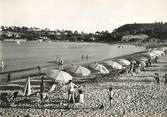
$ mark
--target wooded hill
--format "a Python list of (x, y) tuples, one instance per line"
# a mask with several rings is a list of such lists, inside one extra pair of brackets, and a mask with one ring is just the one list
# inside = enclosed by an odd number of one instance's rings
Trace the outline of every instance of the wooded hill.
[(38, 28), (34, 27), (29, 28), (24, 26), (23, 27), (9, 26), (10, 27), (5, 26), (1, 26), (0, 37), (1, 40), (10, 39), (25, 39), (28, 41), (37, 40), (39, 39), (57, 41), (55, 40), (66, 41), (73, 41), (98, 42), (116, 42), (121, 41), (122, 37), (126, 35), (132, 35), (143, 34), (148, 35), (150, 39), (153, 38), (157, 38), (161, 40), (167, 40), (167, 23), (157, 22), (153, 23), (144, 23), (136, 24), (138, 23), (130, 24), (126, 24), (114, 30), (113, 32), (103, 31), (100, 32), (98, 31), (94, 33), (87, 33), (75, 31), (67, 30), (51, 30), (47, 28), (43, 29)]
[(149, 38), (157, 38), (161, 40), (167, 40), (167, 23), (142, 23), (138, 24), (134, 23), (136, 24), (126, 24), (122, 26), (117, 29), (115, 29), (112, 33), (113, 37), (118, 38), (116, 39), (121, 40), (122, 36), (129, 35), (144, 34), (149, 36)]

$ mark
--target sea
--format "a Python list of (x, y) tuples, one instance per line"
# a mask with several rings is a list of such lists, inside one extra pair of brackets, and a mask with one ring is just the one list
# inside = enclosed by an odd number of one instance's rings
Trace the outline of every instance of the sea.
[[(127, 44), (116, 44), (96, 43), (75, 42), (20, 42), (19, 44), (15, 42), (0, 42), (0, 59), (3, 60), (6, 66), (4, 70), (5, 71), (9, 71), (23, 69), (39, 66), (50, 65), (50, 64), (54, 65), (57, 57), (59, 56), (61, 58), (65, 61), (65, 64), (83, 64), (85, 63), (98, 61), (119, 56), (130, 54), (137, 52), (139, 52), (145, 50), (145, 47), (138, 46)], [(85, 56), (89, 56), (87, 60)], [(81, 57), (84, 56), (84, 58)]]

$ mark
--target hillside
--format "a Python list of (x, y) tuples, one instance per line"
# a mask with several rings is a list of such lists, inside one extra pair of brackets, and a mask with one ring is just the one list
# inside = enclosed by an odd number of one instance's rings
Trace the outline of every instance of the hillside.
[(112, 32), (112, 35), (119, 40), (121, 40), (122, 36), (129, 35), (131, 35), (144, 34), (149, 36), (149, 38), (157, 38), (161, 40), (167, 40), (167, 23), (144, 23), (138, 24), (134, 23), (136, 24), (126, 24), (116, 29)]
[(38, 28), (34, 27), (24, 27), (26, 26), (21, 27), (11, 26), (9, 27), (5, 26), (1, 26), (0, 36), (0, 40), (11, 39), (25, 39), (28, 41), (41, 40), (46, 41), (50, 40), (54, 41), (58, 40), (63, 41), (76, 41), (95, 42), (105, 42), (109, 43), (113, 42), (117, 42), (122, 40), (123, 36), (128, 36), (128, 35), (132, 36), (134, 35), (136, 37), (142, 35), (140, 34), (145, 35), (149, 37), (149, 39), (158, 39), (161, 41), (167, 40), (167, 23), (141, 23), (139, 24), (136, 23), (132, 24), (126, 24), (114, 30), (113, 32), (103, 31), (100, 32), (98, 31), (94, 33), (87, 33), (75, 31), (67, 30), (51, 30), (47, 28), (43, 29)]

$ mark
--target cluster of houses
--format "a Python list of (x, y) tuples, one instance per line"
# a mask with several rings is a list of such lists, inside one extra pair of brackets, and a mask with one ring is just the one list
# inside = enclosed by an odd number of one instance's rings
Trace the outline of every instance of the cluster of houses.
[(151, 38), (147, 35), (143, 34), (138, 34), (134, 35), (127, 35), (123, 36), (121, 41), (124, 42), (132, 42), (145, 43), (156, 43), (160, 41), (159, 39), (155, 38)]

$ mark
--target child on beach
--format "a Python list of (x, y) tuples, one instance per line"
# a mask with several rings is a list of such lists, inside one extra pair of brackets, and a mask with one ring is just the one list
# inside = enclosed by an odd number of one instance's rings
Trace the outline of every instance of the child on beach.
[(80, 104), (84, 104), (84, 91), (82, 86), (79, 86), (78, 88), (79, 98), (79, 102)]

